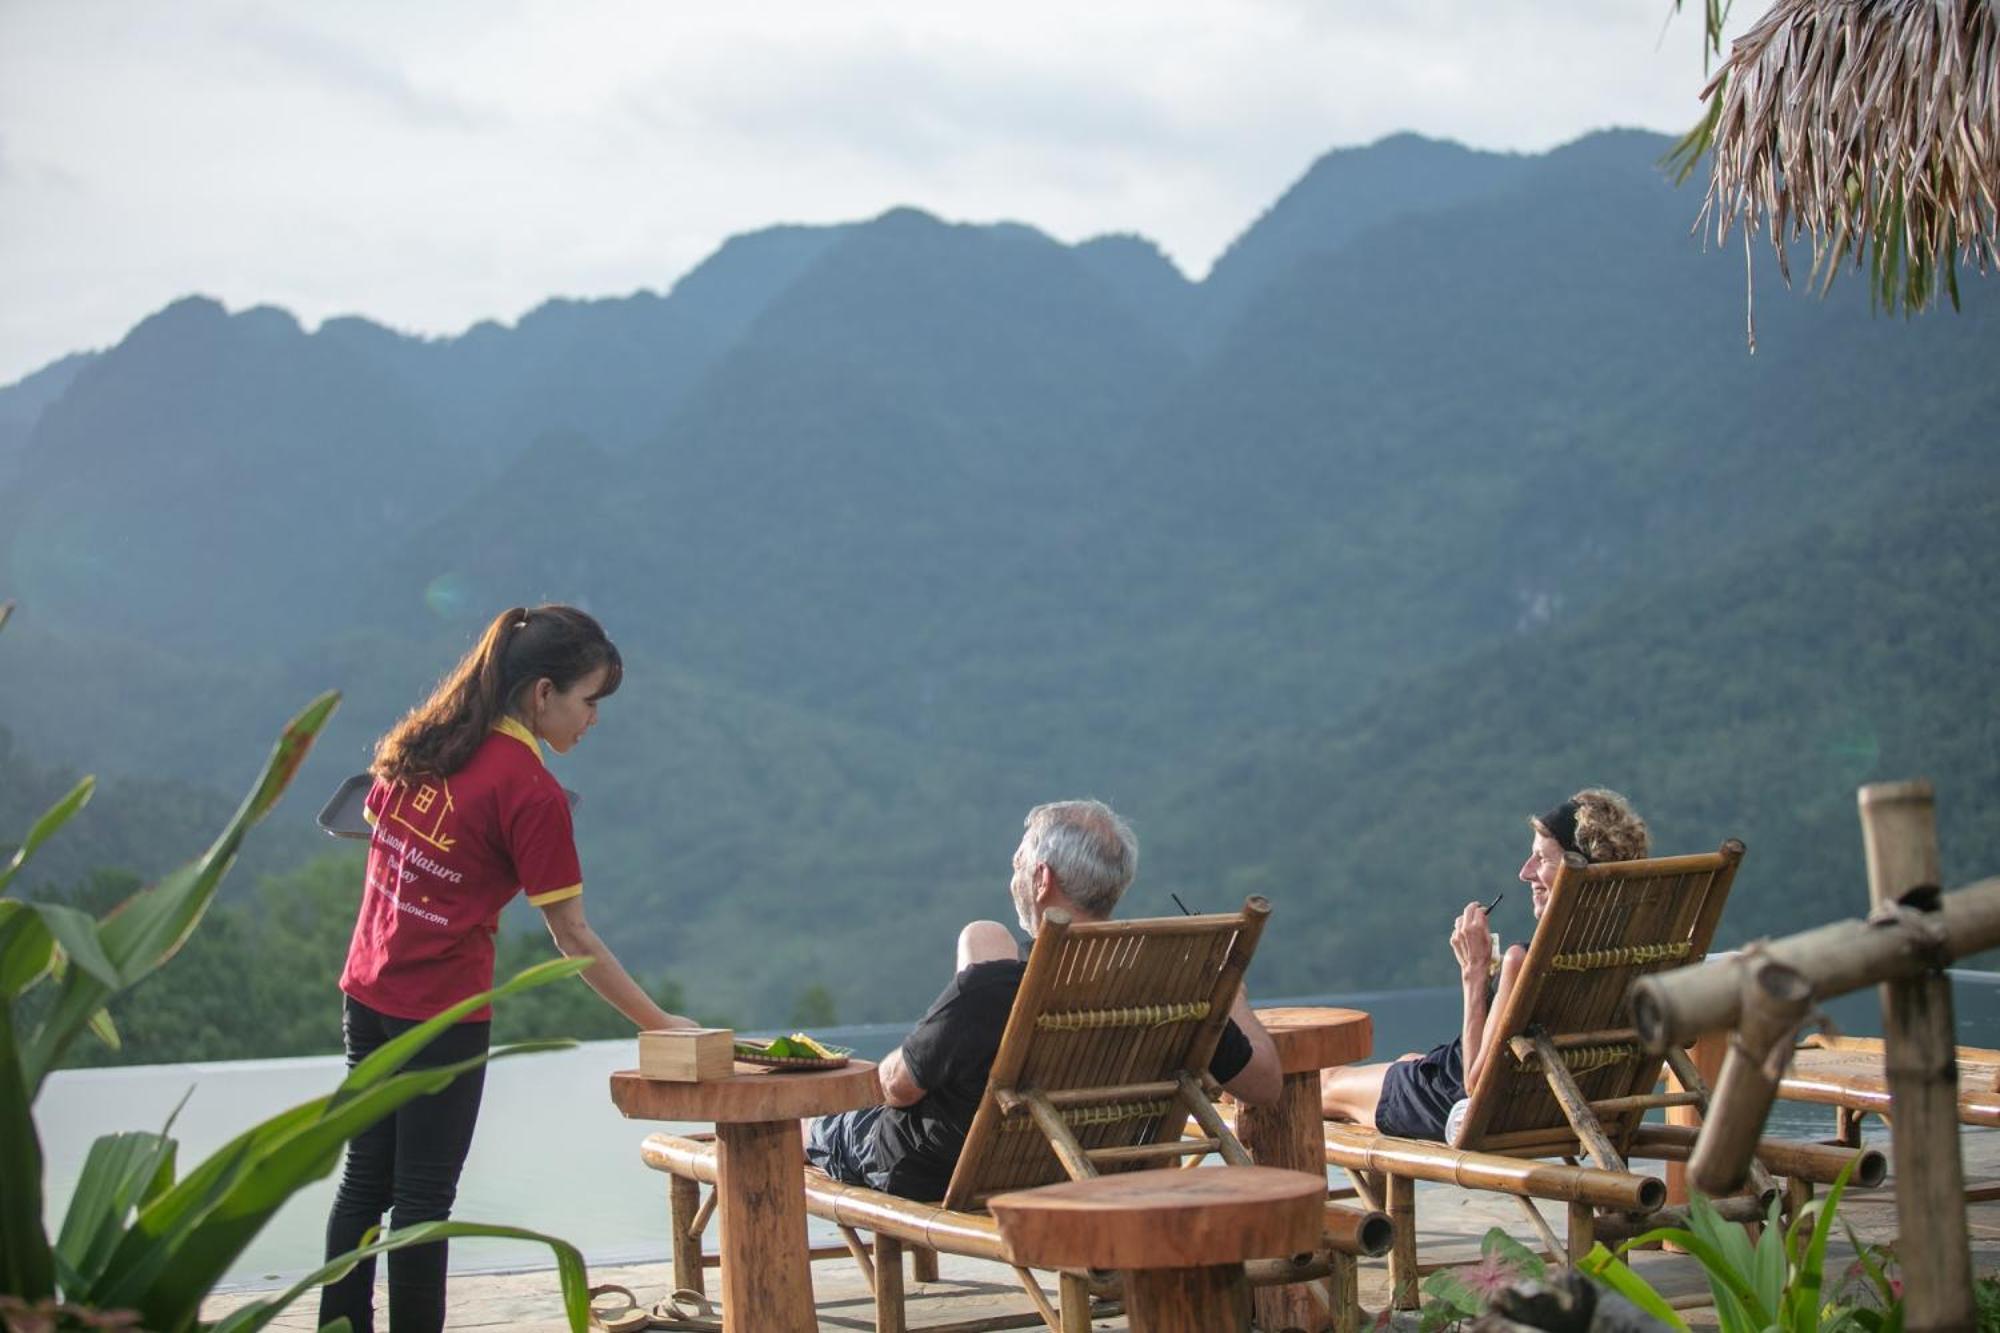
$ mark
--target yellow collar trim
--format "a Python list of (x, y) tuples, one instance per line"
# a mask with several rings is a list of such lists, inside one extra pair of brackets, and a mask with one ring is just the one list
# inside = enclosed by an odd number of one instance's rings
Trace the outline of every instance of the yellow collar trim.
[(492, 730), (510, 736), (527, 746), (536, 756), (539, 762), (543, 760), (540, 744), (537, 739), (527, 727), (511, 716), (504, 716), (493, 724)]

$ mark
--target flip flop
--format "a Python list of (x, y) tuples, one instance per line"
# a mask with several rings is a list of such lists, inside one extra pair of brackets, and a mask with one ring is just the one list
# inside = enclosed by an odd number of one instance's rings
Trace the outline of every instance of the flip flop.
[[(592, 1325), (609, 1333), (635, 1333), (650, 1326), (652, 1321), (650, 1313), (642, 1309), (630, 1289), (618, 1284), (604, 1284), (588, 1289)], [(623, 1298), (624, 1305), (600, 1308), (599, 1297), (613, 1295)]]
[(650, 1327), (654, 1329), (707, 1331), (718, 1327), (719, 1313), (706, 1296), (688, 1289), (678, 1289), (666, 1298), (656, 1302), (652, 1308)]

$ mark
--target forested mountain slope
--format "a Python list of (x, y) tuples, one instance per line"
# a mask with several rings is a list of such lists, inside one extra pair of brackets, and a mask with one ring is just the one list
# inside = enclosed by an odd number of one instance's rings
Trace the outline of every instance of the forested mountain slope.
[(1966, 278), (1963, 313), (1872, 319), (1856, 281), (1821, 303), (1757, 268), (1758, 355), (1743, 349), (1743, 263), (1687, 234), (1698, 200), (1659, 175), (1660, 136), (1612, 131), (1539, 156), (1492, 155), (1405, 137), (1327, 156), (1196, 285), (1138, 237), (1066, 246), (1021, 225), (955, 226), (908, 208), (838, 228), (780, 228), (735, 240), (665, 295), (550, 304), (515, 325), (420, 341), (351, 319), (307, 333), (281, 312), (179, 302), (84, 367), (37, 416), (1, 546), (20, 614), (0, 652), (16, 749), (42, 762), (233, 790), (287, 714), (322, 687), (348, 696), (282, 818), (297, 828), (500, 606), (563, 598), (599, 611), (629, 658), (602, 728), (557, 770), (577, 789), (593, 921), (716, 1013), (780, 1019), (805, 986), (825, 984), (845, 1017), (906, 1017), (934, 995), (960, 919), (1005, 913), (1006, 857), (1034, 800), (1093, 793), (1132, 815), (1147, 846), (1135, 911), (1270, 892), (1283, 914), (1258, 967), (1266, 992), (1444, 978), (1451, 960), (1416, 926), (1502, 888), (1519, 861), (1520, 818), (1586, 781), (1626, 788), (1673, 851), (1743, 836), (1753, 850), (1724, 934), (1737, 939), (1854, 907), (1853, 786), (1923, 772), (1940, 780), (1952, 865), (1990, 871), (2000, 819), (1976, 803), (2000, 775), (1985, 671), (1999, 609), (1988, 533), (2000, 491), (2000, 340), (1990, 282)]

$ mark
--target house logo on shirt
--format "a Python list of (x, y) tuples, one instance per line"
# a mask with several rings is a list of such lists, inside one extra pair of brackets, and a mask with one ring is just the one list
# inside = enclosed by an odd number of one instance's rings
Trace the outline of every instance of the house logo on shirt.
[(447, 780), (441, 778), (434, 781), (427, 780), (414, 784), (399, 784), (388, 810), (389, 817), (440, 852), (451, 852), (457, 840), (444, 834), (445, 820), (455, 808)]

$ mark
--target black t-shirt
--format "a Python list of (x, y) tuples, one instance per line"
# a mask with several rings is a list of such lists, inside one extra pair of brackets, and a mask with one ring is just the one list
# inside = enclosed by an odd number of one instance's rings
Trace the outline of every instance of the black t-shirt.
[[(927, 1095), (908, 1108), (886, 1108), (875, 1123), (871, 1158), (874, 1169), (888, 1172), (887, 1190), (918, 1201), (942, 1199), (979, 1104), (1025, 969), (1023, 962), (1005, 960), (976, 964), (958, 973), (900, 1046), (909, 1073)], [(1219, 1083), (1227, 1083), (1245, 1069), (1253, 1054), (1248, 1039), (1232, 1021), (1226, 1022), (1208, 1070)]]

